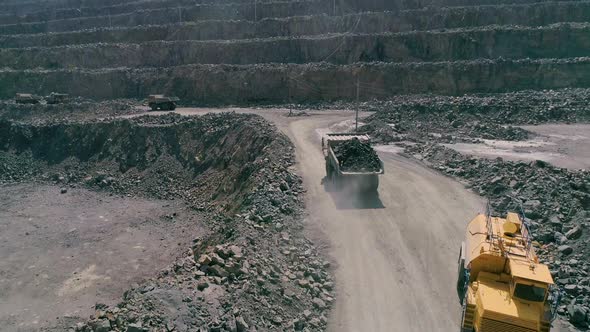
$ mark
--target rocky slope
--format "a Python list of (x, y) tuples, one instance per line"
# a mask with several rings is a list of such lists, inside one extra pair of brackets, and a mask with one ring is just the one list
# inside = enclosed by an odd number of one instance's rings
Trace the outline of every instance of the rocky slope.
[[(32, 125), (0, 119), (0, 182), (7, 183), (34, 181), (59, 183), (66, 189), (70, 186), (83, 186), (116, 194), (183, 200), (195, 209), (208, 213), (210, 222), (208, 235), (194, 240), (191, 248), (180, 248), (185, 254), (164, 271), (154, 271), (155, 277), (126, 292), (119, 306), (110, 308), (97, 303), (96, 314), (87, 322), (80, 321), (74, 328), (79, 331), (129, 331), (203, 329), (218, 331), (231, 331), (303, 329), (323, 330), (326, 322), (325, 312), (332, 302), (332, 284), (328, 263), (321, 259), (312, 243), (303, 236), (301, 220), (303, 191), (299, 177), (292, 172), (293, 148), (285, 137), (277, 133), (274, 127), (257, 116), (222, 114), (191, 118), (170, 115), (162, 117), (143, 117), (131, 120), (106, 120), (77, 123), (41, 124)], [(55, 330), (66, 330), (69, 326), (58, 326)]]
[(522, 211), (526, 217), (533, 235), (534, 244), (544, 263), (548, 264), (555, 281), (563, 291), (562, 306), (558, 309), (562, 319), (571, 322), (573, 330), (585, 329), (590, 322), (590, 292), (588, 275), (590, 242), (585, 235), (590, 226), (590, 170), (565, 170), (542, 161), (524, 162), (505, 161), (501, 158), (489, 159), (462, 154), (445, 147), (440, 143), (476, 142), (482, 139), (523, 140), (533, 135), (522, 129), (505, 125), (552, 123), (590, 122), (590, 114), (587, 108), (590, 93), (585, 89), (510, 93), (495, 95), (472, 95), (456, 97), (406, 96), (383, 102), (364, 103), (361, 108), (373, 110), (375, 114), (368, 118), (363, 130), (370, 132), (379, 142), (400, 142), (408, 156), (415, 158), (436, 170), (460, 180), (470, 189), (489, 200), (493, 214), (502, 215), (509, 211)]

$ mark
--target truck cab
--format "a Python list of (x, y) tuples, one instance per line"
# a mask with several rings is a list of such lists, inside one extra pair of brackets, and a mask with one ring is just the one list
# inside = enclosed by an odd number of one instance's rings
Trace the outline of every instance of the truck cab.
[(466, 235), (466, 240), (460, 248), (457, 289), (462, 308), (460, 332), (509, 332), (549, 332), (559, 300), (559, 294), (547, 265), (540, 264), (532, 246), (526, 225), (521, 217), (515, 213), (508, 213), (505, 219), (481, 214), (477, 216), (469, 223)]

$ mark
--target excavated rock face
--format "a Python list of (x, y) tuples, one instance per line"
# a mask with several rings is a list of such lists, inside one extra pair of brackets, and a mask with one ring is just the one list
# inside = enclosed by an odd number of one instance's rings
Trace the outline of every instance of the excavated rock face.
[[(81, 170), (70, 175), (77, 180), (88, 177), (94, 177), (86, 182), (102, 182), (104, 177), (118, 177), (110, 186), (120, 191), (132, 190), (162, 197), (174, 197), (178, 186), (185, 187), (188, 192), (203, 190), (210, 192), (216, 197), (231, 196), (241, 189), (254, 167), (254, 163), (264, 147), (270, 143), (272, 137), (254, 128), (262, 119), (249, 116), (212, 115), (199, 118), (187, 118), (172, 115), (165, 117), (143, 117), (131, 120), (97, 121), (78, 123), (63, 123), (47, 125), (32, 125), (1, 121), (0, 148), (22, 156), (28, 155), (35, 163), (41, 163), (50, 167), (58, 167), (73, 160)], [(190, 188), (204, 174), (212, 177), (198, 187)], [(13, 172), (4, 172), (2, 177), (10, 177)], [(27, 171), (15, 168), (14, 173)], [(134, 181), (139, 181), (142, 185), (134, 186)], [(103, 172), (111, 175), (101, 176)]]
[(335, 145), (333, 150), (340, 164), (341, 169), (344, 171), (359, 172), (363, 171), (376, 172), (381, 169), (380, 160), (377, 154), (369, 143), (364, 143), (357, 139), (354, 139), (342, 142)]
[(97, 99), (140, 98), (156, 93), (180, 97), (183, 101), (209, 105), (278, 103), (292, 101), (310, 103), (354, 98), (357, 86), (353, 83), (359, 80), (359, 97), (366, 100), (383, 99), (402, 94), (427, 93), (458, 95), (469, 93), (492, 93), (528, 89), (553, 89), (590, 86), (588, 71), (590, 5), (583, 1), (552, 2), (483, 0), (479, 1), (448, 0), (426, 1), (294, 1), (198, 3), (181, 0), (168, 0), (148, 3), (84, 4), (73, 7), (71, 3), (47, 5), (50, 9), (28, 8), (25, 15), (15, 15), (32, 3), (5, 5), (0, 20), (0, 98), (10, 98), (19, 92), (42, 94), (57, 92)]

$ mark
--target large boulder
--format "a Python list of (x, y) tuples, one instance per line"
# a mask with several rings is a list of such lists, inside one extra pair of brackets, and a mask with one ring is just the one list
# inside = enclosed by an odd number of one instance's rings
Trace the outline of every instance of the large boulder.
[(585, 308), (579, 305), (575, 304), (572, 304), (568, 306), (569, 320), (572, 324), (579, 326), (585, 324), (587, 312)]

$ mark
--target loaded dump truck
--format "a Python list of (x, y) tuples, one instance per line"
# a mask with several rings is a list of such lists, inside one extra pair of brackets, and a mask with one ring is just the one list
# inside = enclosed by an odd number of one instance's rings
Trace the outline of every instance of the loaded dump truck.
[(376, 192), (379, 185), (379, 175), (384, 173), (384, 168), (383, 163), (375, 151), (370, 145), (370, 138), (367, 134), (335, 133), (329, 133), (322, 140), (322, 148), (325, 158), (326, 178), (330, 186), (335, 190), (343, 190), (357, 192)]
[(40, 97), (31, 94), (17, 93), (15, 99), (16, 103), (21, 104), (39, 104), (41, 99)]
[(457, 289), (462, 309), (460, 332), (546, 332), (550, 331), (552, 321), (555, 317), (561, 293), (554, 284), (551, 274), (547, 266), (540, 263), (535, 253), (525, 219), (516, 213), (509, 212), (505, 218), (491, 217), (488, 207), (487, 213), (478, 215), (468, 224), (465, 241), (461, 247), (459, 256)]
[(179, 100), (179, 98), (173, 97), (166, 97), (163, 95), (149, 95), (148, 100), (148, 104), (152, 111), (161, 110), (165, 111), (168, 110), (175, 110), (176, 108), (176, 104)]
[(49, 104), (60, 104), (67, 103), (69, 98), (69, 96), (68, 94), (58, 93), (51, 93), (50, 95), (45, 98), (48, 105)]

